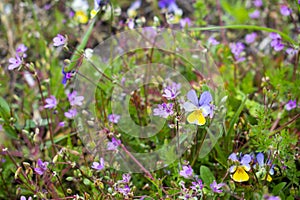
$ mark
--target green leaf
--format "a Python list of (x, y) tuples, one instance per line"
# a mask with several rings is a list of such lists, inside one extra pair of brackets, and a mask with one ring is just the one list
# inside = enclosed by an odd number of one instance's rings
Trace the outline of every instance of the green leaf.
[(4, 126), (3, 124), (3, 128), (5, 131), (6, 135), (10, 138), (14, 139), (18, 139), (18, 135), (14, 129), (9, 125), (5, 124)]
[(4, 120), (8, 122), (10, 117), (10, 109), (8, 104), (1, 96), (0, 98), (0, 115)]
[(209, 168), (205, 166), (201, 166), (200, 169), (200, 176), (204, 183), (208, 185), (212, 183), (215, 179), (216, 180), (213, 174)]
[(280, 183), (275, 186), (274, 187), (272, 191), (272, 194), (277, 195), (281, 192), (280, 191), (284, 188), (287, 183), (285, 182), (281, 182), (283, 183)]

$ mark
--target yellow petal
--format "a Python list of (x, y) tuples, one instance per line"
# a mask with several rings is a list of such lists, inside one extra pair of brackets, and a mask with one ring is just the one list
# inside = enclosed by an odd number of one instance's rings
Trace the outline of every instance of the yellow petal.
[(237, 182), (244, 182), (249, 180), (249, 176), (246, 172), (242, 166), (238, 166), (235, 172), (232, 177), (233, 180)]
[(205, 118), (202, 113), (201, 110), (196, 110), (194, 111), (190, 114), (188, 115), (187, 120), (189, 123), (199, 125), (204, 125), (206, 122)]
[(268, 173), (267, 177), (267, 181), (270, 182), (272, 181), (272, 178)]

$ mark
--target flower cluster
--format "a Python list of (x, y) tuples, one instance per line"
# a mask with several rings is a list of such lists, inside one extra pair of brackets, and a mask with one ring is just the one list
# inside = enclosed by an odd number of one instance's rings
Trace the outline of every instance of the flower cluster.
[(234, 57), (237, 62), (241, 62), (245, 60), (245, 57), (242, 56), (243, 50), (245, 49), (245, 45), (243, 43), (239, 42), (235, 43), (231, 43), (229, 46), (233, 55), (234, 55)]
[(129, 181), (131, 181), (131, 175), (129, 174), (123, 174), (122, 176), (122, 180), (116, 181), (118, 182), (114, 184), (115, 195), (116, 194), (120, 194), (125, 198), (129, 198), (127, 197), (133, 196), (133, 192), (131, 188), (131, 184), (133, 184)]

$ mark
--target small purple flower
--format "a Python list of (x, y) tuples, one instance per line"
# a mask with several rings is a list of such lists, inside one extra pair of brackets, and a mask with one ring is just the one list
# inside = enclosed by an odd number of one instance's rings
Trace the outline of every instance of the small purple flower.
[(192, 23), (190, 19), (191, 18), (186, 17), (186, 18), (180, 20), (180, 24), (181, 28), (190, 27)]
[(167, 103), (161, 103), (163, 104), (159, 104), (158, 107), (153, 110), (153, 114), (154, 116), (158, 116), (163, 118), (167, 118), (168, 117), (174, 113), (173, 108), (173, 104), (171, 103), (165, 104)]
[(54, 44), (52, 45), (57, 46), (62, 46), (66, 44), (67, 40), (63, 35), (59, 34), (57, 34), (57, 36), (53, 38), (53, 40)]
[(27, 199), (28, 200), (32, 200), (32, 197), (28, 197), (28, 199), (24, 196), (22, 196), (21, 195), (20, 200), (26, 200)]
[(93, 162), (93, 165), (90, 167), (92, 168), (99, 171), (104, 169), (105, 163), (104, 164), (104, 159), (102, 158), (100, 158), (100, 162)]
[(108, 116), (108, 120), (113, 123), (117, 124), (118, 123), (120, 119), (120, 115), (115, 114), (111, 114)]
[(232, 43), (229, 45), (232, 53), (233, 53), (234, 57), (237, 62), (241, 62), (245, 60), (245, 57), (242, 57), (241, 54), (245, 48), (244, 44), (240, 42), (236, 42), (238, 43)]
[(296, 100), (289, 100), (287, 104), (286, 103), (285, 108), (288, 112), (289, 111), (297, 107), (297, 105)]
[(286, 51), (286, 53), (292, 56), (297, 54), (298, 52), (298, 50), (293, 48), (287, 48)]
[(81, 106), (82, 104), (83, 99), (84, 101), (84, 97), (82, 96), (77, 96), (77, 91), (74, 90), (73, 92), (68, 94), (67, 97), (68, 95), (68, 99), (69, 101), (71, 106), (75, 106), (76, 105)]
[(10, 58), (9, 61), (10, 65), (8, 66), (8, 70), (12, 70), (19, 67), (22, 63), (22, 61), (20, 57), (18, 56), (15, 57), (17, 58)]
[(16, 50), (16, 53), (20, 56), (24, 58), (25, 58), (28, 56), (24, 53), (26, 52), (28, 48), (23, 44), (22, 44), (18, 45), (18, 46)]
[(222, 193), (223, 191), (219, 188), (221, 188), (227, 184), (223, 183), (219, 183), (218, 185), (215, 179), (211, 185), (210, 183), (210, 187), (214, 193)]
[(57, 105), (57, 101), (55, 97), (56, 96), (51, 95), (50, 97), (45, 99), (46, 105), (45, 104), (44, 108), (48, 108), (51, 109), (56, 107)]
[(189, 165), (185, 166), (183, 166), (183, 168), (180, 172), (180, 174), (179, 172), (180, 176), (182, 176), (187, 179), (192, 178), (193, 174), (193, 170), (191, 166)]
[(264, 199), (267, 200), (280, 200), (282, 199), (278, 196), (274, 196), (264, 195)]
[(134, 29), (135, 24), (134, 19), (129, 19), (127, 25), (129, 29)]
[(272, 40), (271, 43), (271, 47), (273, 47), (275, 51), (281, 51), (284, 47), (283, 43), (282, 45), (282, 40), (280, 35), (276, 33), (273, 32), (269, 34), (269, 36)]
[(111, 142), (108, 142), (107, 145), (107, 150), (111, 150), (112, 151), (116, 150), (121, 143), (121, 141), (116, 139), (113, 137)]
[(3, 127), (0, 123), (0, 133), (3, 129)]
[(254, 0), (253, 3), (255, 7), (261, 7), (263, 4), (262, 0)]
[(214, 46), (219, 44), (220, 42), (215, 39), (214, 37), (210, 37), (208, 40), (208, 43)]
[(125, 187), (119, 187), (115, 189), (124, 196), (128, 196), (128, 194), (129, 194), (131, 189), (130, 188), (128, 185), (123, 186)]
[(39, 158), (37, 162), (38, 167), (33, 169), (35, 170), (35, 172), (40, 175), (43, 175), (46, 170), (47, 170), (47, 165), (50, 163), (46, 162), (42, 162), (41, 158), (40, 160)]
[(249, 17), (253, 19), (256, 19), (260, 17), (260, 11), (258, 10), (254, 10), (253, 12), (249, 14)]
[(73, 119), (77, 114), (77, 110), (74, 108), (75, 109), (71, 109), (64, 113), (64, 116), (70, 119)]
[(131, 176), (128, 172), (128, 174), (123, 174), (122, 177), (123, 179), (120, 181), (123, 183), (129, 183), (131, 178)]
[(61, 123), (60, 121), (58, 125), (59, 127), (63, 127), (67, 124), (63, 121)]
[(255, 40), (257, 36), (257, 35), (254, 31), (253, 33), (247, 34), (245, 37), (245, 42), (248, 44), (253, 43)]
[(159, 8), (163, 9), (168, 7), (170, 5), (176, 2), (174, 1), (176, 0), (159, 0), (158, 4)]
[(178, 84), (174, 82), (171, 85), (167, 86), (164, 90), (164, 94), (162, 96), (166, 97), (168, 100), (172, 100), (176, 98), (180, 93), (181, 84), (180, 83)]
[(285, 5), (281, 5), (280, 9), (280, 13), (284, 16), (288, 16), (291, 15), (292, 11), (289, 7)]
[(192, 182), (192, 186), (189, 187), (197, 193), (201, 192), (204, 187), (204, 186), (201, 179), (196, 178), (196, 181), (194, 182)]
[(73, 73), (71, 72), (66, 72), (65, 73), (64, 68), (62, 68), (62, 72), (63, 76), (62, 83), (64, 86), (67, 82), (67, 80), (71, 79), (73, 75)]

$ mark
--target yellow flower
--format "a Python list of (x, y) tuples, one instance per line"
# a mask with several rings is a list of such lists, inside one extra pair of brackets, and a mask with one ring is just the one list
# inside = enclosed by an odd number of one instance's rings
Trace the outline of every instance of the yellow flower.
[(246, 171), (246, 168), (243, 166), (235, 166), (233, 170), (234, 172), (232, 176), (231, 176), (234, 181), (239, 182), (244, 182), (249, 180), (249, 176)]
[(79, 22), (80, 23), (84, 24), (88, 22), (88, 17), (85, 13), (84, 11), (80, 10), (78, 11), (76, 11), (75, 16), (74, 15), (75, 20)]

